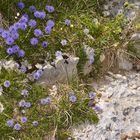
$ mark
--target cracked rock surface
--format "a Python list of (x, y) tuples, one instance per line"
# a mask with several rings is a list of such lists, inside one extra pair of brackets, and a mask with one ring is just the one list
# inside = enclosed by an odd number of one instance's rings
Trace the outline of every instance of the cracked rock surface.
[(132, 72), (128, 72), (124, 74), (126, 75), (114, 74), (110, 72), (107, 75), (104, 83), (103, 81), (102, 84), (98, 84), (99, 86), (95, 88), (98, 92), (102, 94), (102, 96), (99, 102), (99, 104), (103, 111), (102, 112), (98, 114), (100, 120), (98, 124), (97, 125), (93, 125), (86, 123), (82, 125), (77, 128), (73, 129), (73, 136), (74, 136), (76, 140), (126, 140), (122, 138), (125, 135), (131, 135), (135, 133), (140, 133), (140, 73)]

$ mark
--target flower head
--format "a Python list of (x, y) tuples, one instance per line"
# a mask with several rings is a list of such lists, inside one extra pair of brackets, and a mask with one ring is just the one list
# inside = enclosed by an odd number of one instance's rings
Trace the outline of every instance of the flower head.
[(38, 44), (38, 39), (37, 38), (33, 38), (29, 41), (32, 43), (30, 44), (34, 46)]
[(37, 24), (35, 20), (30, 20), (28, 24), (30, 27), (36, 27)]
[(28, 90), (24, 89), (21, 91), (21, 95), (26, 96), (28, 96), (29, 92), (28, 94)]
[(4, 87), (8, 88), (8, 86), (9, 88), (11, 84), (9, 80), (6, 80), (4, 83)]
[(26, 123), (27, 121), (27, 117), (21, 117), (21, 121), (22, 123)]
[(19, 107), (25, 107), (26, 102), (24, 101), (26, 100), (21, 100), (19, 103)]
[(49, 13), (53, 13), (54, 11), (54, 7), (49, 5), (46, 5), (46, 9)]
[(15, 31), (11, 33), (11, 37), (15, 40), (19, 38), (19, 34)]
[(39, 11), (35, 11), (34, 14), (35, 17), (40, 19), (44, 19), (46, 17), (46, 13), (44, 12)]
[(43, 35), (42, 31), (39, 29), (35, 29), (34, 32), (34, 34), (36, 37), (41, 36)]
[(20, 24), (20, 29), (25, 30), (26, 30), (27, 26), (27, 24), (23, 22), (21, 23)]
[(12, 45), (14, 43), (14, 39), (10, 37), (6, 38), (6, 44), (8, 45)]
[(6, 39), (6, 38), (10, 37), (10, 33), (11, 32), (7, 31), (4, 30), (1, 34), (2, 37)]
[(18, 123), (17, 122), (14, 126), (14, 129), (18, 131), (21, 129), (21, 125)]
[(94, 63), (94, 56), (92, 55), (90, 55), (89, 63), (92, 64)]
[(65, 20), (65, 25), (69, 26), (71, 23), (72, 22), (68, 19)]
[(42, 47), (45, 48), (48, 46), (48, 42), (44, 41), (42, 43)]
[(53, 28), (55, 24), (53, 20), (48, 20), (47, 22), (47, 26), (51, 28)]
[(48, 26), (46, 26), (45, 31), (47, 34), (50, 34), (52, 30), (52, 27)]
[(95, 104), (94, 109), (98, 112), (102, 111), (102, 110), (97, 104), (96, 106)]
[(32, 6), (29, 7), (30, 12), (35, 12), (36, 11), (36, 7), (32, 5)]
[(7, 48), (6, 52), (7, 52), (8, 55), (10, 55), (14, 53), (13, 48)]
[(94, 99), (96, 95), (96, 93), (94, 92), (89, 92), (89, 97), (90, 99)]
[(62, 56), (62, 52), (61, 51), (57, 51), (56, 50), (55, 55), (57, 59), (62, 59), (63, 57)]
[(34, 127), (37, 127), (39, 123), (37, 122), (39, 121), (33, 121), (32, 123)]
[(18, 50), (18, 57), (24, 57), (25, 55), (25, 51), (23, 50)]
[(6, 123), (8, 127), (13, 127), (14, 123), (13, 119), (11, 119), (6, 122), (8, 123)]
[(25, 8), (25, 4), (22, 2), (18, 2), (17, 7), (22, 10), (23, 9)]
[(31, 107), (31, 103), (30, 102), (26, 102), (25, 105), (26, 108), (30, 108)]
[(69, 98), (69, 99), (72, 103), (76, 102), (77, 98), (75, 95), (71, 95)]
[(20, 19), (19, 21), (22, 23), (23, 22), (24, 23), (28, 22), (28, 19), (29, 17), (25, 15), (23, 15)]
[(12, 47), (13, 53), (15, 53), (19, 51), (19, 46), (17, 45), (15, 45)]
[(62, 46), (65, 46), (67, 44), (67, 40), (62, 40), (61, 42)]
[(24, 65), (23, 64), (20, 68), (20, 70), (23, 74), (24, 73), (27, 71), (27, 67)]
[(52, 98), (49, 97), (41, 99), (41, 104), (43, 105), (50, 104), (51, 103), (51, 99)]

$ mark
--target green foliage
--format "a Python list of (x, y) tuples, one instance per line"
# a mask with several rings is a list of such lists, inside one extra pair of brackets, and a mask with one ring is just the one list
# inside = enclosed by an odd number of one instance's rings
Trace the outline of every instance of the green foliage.
[[(88, 96), (86, 88), (80, 86), (74, 82), (72, 82), (73, 84), (69, 86), (67, 85), (58, 85), (57, 95), (52, 96), (49, 90), (38, 85), (31, 84), (27, 79), (25, 75), (18, 72), (12, 71), (8, 71), (2, 68), (0, 75), (0, 85), (3, 89), (2, 96), (0, 96), (0, 102), (4, 105), (4, 110), (0, 116), (0, 126), (1, 130), (0, 133), (1, 139), (7, 139), (13, 137), (17, 139), (20, 138), (27, 140), (27, 139), (31, 140), (32, 139), (38, 140), (57, 128), (56, 133), (56, 137), (61, 137), (59, 133), (65, 130), (68, 131), (70, 127), (76, 124), (79, 124), (87, 120), (92, 123), (98, 122), (97, 116), (94, 110), (88, 106), (90, 100)], [(6, 125), (6, 120), (13, 119), (15, 123), (18, 122), (23, 126), (19, 132), (11, 128)], [(52, 98), (52, 103), (44, 106), (40, 104), (40, 100), (49, 96)], [(31, 108), (25, 108), (19, 107), (19, 103), (23, 99), (31, 103)], [(77, 100), (74, 104), (69, 101), (70, 93), (72, 90), (77, 98)], [(23, 89), (27, 89), (30, 96), (24, 97), (20, 94)], [(7, 88), (3, 86), (4, 80), (8, 80), (11, 82), (11, 86)], [(27, 123), (22, 124), (20, 120), (22, 116), (26, 116), (28, 119)], [(39, 122), (38, 127), (33, 127), (31, 123), (35, 120)], [(62, 137), (67, 134), (64, 132)], [(24, 109), (25, 113), (22, 113)]]

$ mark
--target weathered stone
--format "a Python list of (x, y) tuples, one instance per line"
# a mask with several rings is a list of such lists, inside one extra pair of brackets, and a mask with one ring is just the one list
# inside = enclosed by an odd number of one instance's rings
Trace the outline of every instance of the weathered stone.
[(37, 83), (43, 85), (47, 85), (45, 86), (55, 84), (56, 82), (60, 82), (65, 83), (72, 79), (73, 78), (77, 75), (77, 65), (79, 61), (79, 58), (77, 57), (68, 56), (70, 57), (66, 60), (62, 58), (58, 59), (57, 58), (54, 62), (54, 66), (50, 65), (51, 64), (46, 64), (43, 69), (44, 71), (42, 76), (38, 81)]

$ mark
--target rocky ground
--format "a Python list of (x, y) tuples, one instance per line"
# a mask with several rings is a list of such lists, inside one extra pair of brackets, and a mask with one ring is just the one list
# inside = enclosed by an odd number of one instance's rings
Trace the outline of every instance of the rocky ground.
[(110, 72), (105, 76), (105, 81), (97, 84), (96, 89), (98, 92), (102, 94), (102, 96), (99, 102), (99, 104), (103, 111), (98, 114), (100, 119), (99, 123), (96, 125), (92, 125), (87, 123), (78, 127), (73, 130), (73, 135), (76, 139), (77, 140), (127, 140), (131, 139), (133, 140), (140, 139), (140, 73), (132, 72), (126, 72), (124, 75), (116, 74)]

